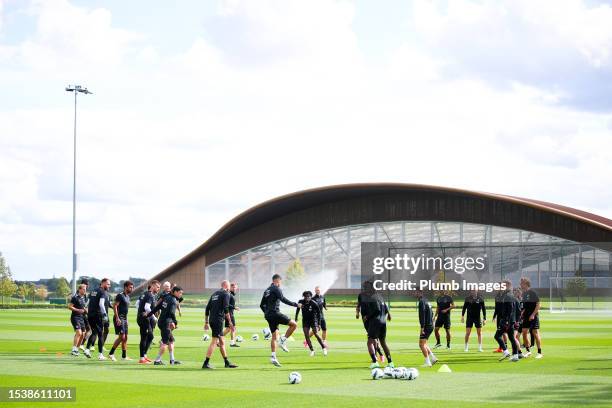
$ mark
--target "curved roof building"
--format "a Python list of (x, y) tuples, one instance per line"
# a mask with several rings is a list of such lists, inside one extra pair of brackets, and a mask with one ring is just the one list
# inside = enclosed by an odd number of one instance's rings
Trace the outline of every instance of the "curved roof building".
[[(491, 266), (492, 279), (529, 276), (536, 287), (548, 287), (551, 276), (570, 276), (580, 269), (582, 275), (595, 278), (594, 285), (609, 288), (611, 279), (612, 220), (580, 210), (541, 201), (503, 195), (416, 184), (377, 183), (336, 185), (296, 192), (266, 201), (243, 212), (228, 222), (201, 245), (156, 275), (157, 280), (170, 280), (192, 293), (203, 292), (225, 278), (238, 281), (243, 289), (259, 289), (267, 286), (272, 273), (283, 273), (298, 259), (306, 274), (332, 271), (335, 276), (332, 289), (357, 289), (359, 285), (361, 242), (466, 242), (492, 246), (502, 253)], [(538, 243), (539, 249), (524, 250), (527, 245)]]

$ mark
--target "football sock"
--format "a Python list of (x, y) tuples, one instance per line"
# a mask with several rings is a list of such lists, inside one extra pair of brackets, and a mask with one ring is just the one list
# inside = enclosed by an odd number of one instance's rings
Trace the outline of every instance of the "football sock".
[(114, 353), (116, 349), (114, 346), (113, 346), (110, 351), (109, 354), (110, 355), (114, 355)]
[(174, 361), (174, 351), (172, 350), (173, 351), (169, 351), (169, 356), (171, 361)]
[(374, 353), (370, 353), (371, 359), (373, 363), (376, 363), (376, 354)]
[(125, 359), (127, 355), (126, 352), (126, 350), (124, 349), (122, 349), (122, 358), (123, 358)]

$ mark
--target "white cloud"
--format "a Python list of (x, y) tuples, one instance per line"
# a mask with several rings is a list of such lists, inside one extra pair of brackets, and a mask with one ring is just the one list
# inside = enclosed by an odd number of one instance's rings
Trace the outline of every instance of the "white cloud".
[(490, 81), (499, 86), (518, 81), (562, 94), (560, 101), (584, 109), (611, 110), (612, 106), (609, 96), (612, 74), (612, 7), (605, 5), (592, 6), (581, 0), (553, 1), (491, 1), (477, 2), (462, 0), (445, 3), (416, 0), (414, 8), (413, 22), (423, 49), (429, 53), (445, 59), (447, 63), (447, 74), (474, 77)]

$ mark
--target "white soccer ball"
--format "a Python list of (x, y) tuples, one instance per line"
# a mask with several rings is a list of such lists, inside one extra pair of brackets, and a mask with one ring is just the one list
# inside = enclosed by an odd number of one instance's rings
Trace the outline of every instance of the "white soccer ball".
[(271, 332), (269, 328), (264, 328), (262, 331), (263, 334), (265, 339), (269, 339), (271, 336)]
[(253, 334), (251, 338), (252, 338), (253, 341), (257, 341), (259, 339), (259, 335), (257, 334)]
[(393, 378), (398, 379), (408, 379), (409, 373), (408, 369), (404, 367), (398, 367), (393, 370)]
[(298, 372), (291, 372), (289, 375), (289, 383), (292, 384), (298, 384), (301, 382), (302, 378), (300, 373)]
[(241, 336), (237, 336), (236, 339), (237, 342), (243, 342), (243, 337)]
[(379, 380), (383, 378), (384, 377), (384, 373), (382, 369), (380, 368), (373, 368), (371, 372), (371, 376), (373, 380)]
[(419, 373), (418, 369), (414, 368), (410, 368), (408, 369), (410, 378), (407, 379), (412, 380), (414, 380), (418, 378), (419, 377)]
[(208, 334), (204, 334), (202, 338), (202, 341), (206, 341), (210, 340), (210, 336)]
[(394, 369), (391, 367), (388, 366), (383, 369), (384, 378), (394, 378)]

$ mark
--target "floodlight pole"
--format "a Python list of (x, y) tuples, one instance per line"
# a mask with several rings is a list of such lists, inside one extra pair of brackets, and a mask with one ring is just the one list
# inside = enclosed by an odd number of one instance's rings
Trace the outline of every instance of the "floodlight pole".
[(87, 88), (79, 85), (69, 86), (64, 89), (68, 92), (74, 92), (74, 116), (73, 139), (73, 214), (72, 237), (72, 293), (76, 293), (76, 276), (77, 266), (76, 243), (76, 156), (77, 148), (76, 150), (77, 134), (77, 97), (78, 93), (91, 94), (92, 92), (88, 91)]

